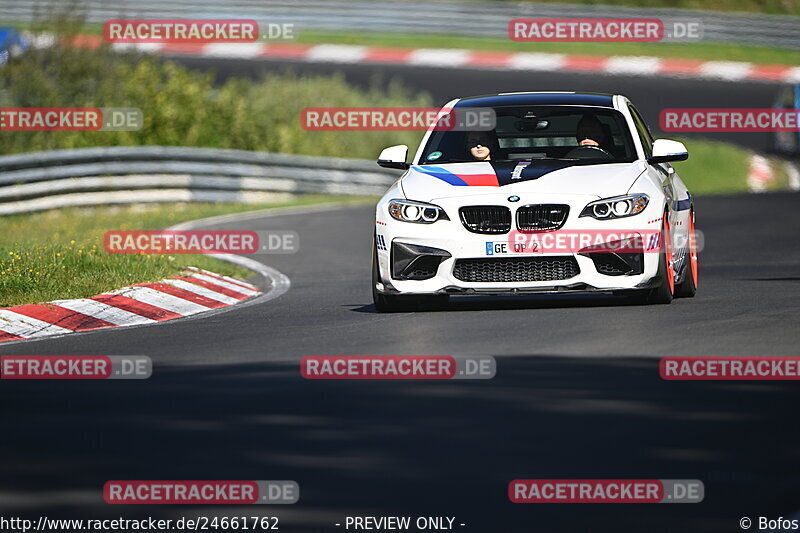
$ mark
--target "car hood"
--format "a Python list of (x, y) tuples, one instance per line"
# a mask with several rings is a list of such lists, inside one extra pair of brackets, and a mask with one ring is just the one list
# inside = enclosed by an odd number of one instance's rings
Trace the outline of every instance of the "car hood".
[(498, 193), (519, 195), (534, 193), (576, 195), (604, 197), (626, 193), (646, 168), (643, 162), (577, 165), (572, 161), (548, 161), (522, 162), (487, 162), (453, 163), (437, 165), (413, 165), (401, 180), (401, 187), (406, 197), (413, 200), (431, 202), (437, 199)]

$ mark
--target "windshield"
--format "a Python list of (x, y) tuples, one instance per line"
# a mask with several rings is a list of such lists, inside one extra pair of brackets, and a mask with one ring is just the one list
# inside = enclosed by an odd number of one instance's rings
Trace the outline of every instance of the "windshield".
[(452, 130), (432, 132), (419, 164), (509, 160), (529, 161), (539, 159), (567, 159), (586, 164), (598, 164), (616, 162), (630, 162), (636, 160), (636, 152), (624, 118), (618, 111), (606, 108), (561, 106), (516, 106), (493, 108), (496, 114), (496, 127), (489, 131), (468, 131)]

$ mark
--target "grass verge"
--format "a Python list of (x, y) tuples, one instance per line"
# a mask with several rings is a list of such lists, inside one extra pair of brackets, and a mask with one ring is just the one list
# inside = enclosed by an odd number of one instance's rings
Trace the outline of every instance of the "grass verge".
[(181, 254), (171, 255), (108, 255), (103, 249), (103, 234), (109, 230), (150, 230), (161, 229), (182, 222), (212, 216), (253, 210), (259, 208), (308, 205), (329, 202), (364, 202), (365, 198), (310, 195), (297, 197), (290, 201), (266, 205), (222, 204), (192, 204), (146, 205), (74, 208), (0, 217), (0, 235), (4, 236), (0, 245), (0, 307), (62, 299), (88, 297), (135, 283), (156, 281), (178, 273), (187, 266), (194, 266), (241, 278), (248, 278), (253, 273), (238, 266), (202, 255)]

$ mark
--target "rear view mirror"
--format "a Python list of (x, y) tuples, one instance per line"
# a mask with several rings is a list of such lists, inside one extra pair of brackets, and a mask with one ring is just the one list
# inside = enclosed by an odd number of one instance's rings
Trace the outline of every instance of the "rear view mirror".
[(685, 146), (681, 142), (665, 139), (656, 139), (653, 145), (653, 149), (652, 156), (648, 158), (648, 162), (652, 164), (679, 161), (683, 161), (688, 159), (688, 152)]
[(408, 150), (408, 145), (395, 145), (384, 149), (380, 154), (377, 163), (381, 167), (405, 170), (411, 166), (406, 161)]

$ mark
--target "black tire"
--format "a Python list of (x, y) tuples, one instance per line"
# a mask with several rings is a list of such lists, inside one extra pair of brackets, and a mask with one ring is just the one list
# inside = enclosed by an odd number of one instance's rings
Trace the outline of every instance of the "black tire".
[(697, 247), (696, 239), (693, 234), (695, 230), (695, 214), (693, 208), (690, 213), (689, 234), (690, 243), (689, 246), (689, 254), (687, 257), (686, 273), (681, 283), (676, 286), (675, 297), (680, 298), (690, 298), (695, 296), (697, 289)]
[(415, 296), (383, 294), (377, 290), (376, 284), (382, 281), (380, 277), (377, 256), (377, 249), (373, 241), (372, 266), (372, 293), (374, 306), (377, 311), (382, 313), (405, 312), (409, 312), (428, 309), (433, 310), (445, 307), (449, 301), (449, 295), (419, 295)]

